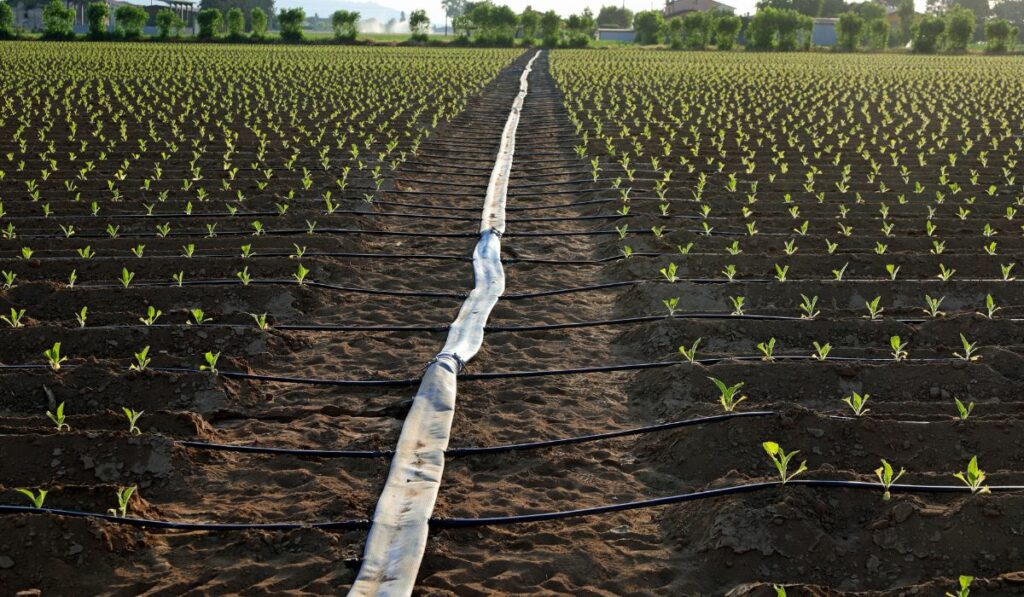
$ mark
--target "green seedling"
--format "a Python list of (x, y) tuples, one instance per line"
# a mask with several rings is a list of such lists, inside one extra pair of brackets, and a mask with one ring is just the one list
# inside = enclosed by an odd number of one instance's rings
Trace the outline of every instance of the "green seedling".
[(987, 318), (987, 319), (992, 320), (994, 317), (995, 313), (1002, 309), (1002, 307), (997, 306), (991, 294), (987, 294), (985, 302), (986, 311), (983, 313), (978, 311), (977, 314)]
[(800, 319), (814, 320), (821, 313), (815, 308), (818, 301), (818, 297), (809, 298), (805, 295), (801, 294), (802, 301), (800, 307), (801, 312)]
[(52, 370), (56, 371), (60, 370), (62, 362), (67, 361), (67, 357), (62, 357), (60, 353), (61, 351), (61, 342), (55, 342), (51, 348), (43, 352)]
[(138, 318), (141, 322), (147, 326), (153, 326), (162, 314), (162, 311), (159, 310), (152, 306), (148, 306), (147, 309), (146, 316)]
[(56, 408), (56, 412), (46, 411), (46, 415), (54, 424), (57, 431), (71, 431), (70, 425), (66, 423), (66, 419), (64, 412), (65, 403), (61, 402)]
[(204, 355), (205, 364), (199, 367), (199, 371), (208, 371), (215, 375), (219, 372), (216, 367), (221, 354), (220, 352), (213, 353), (208, 351)]
[(43, 507), (48, 491), (44, 489), (39, 489), (35, 492), (26, 488), (18, 488), (15, 490), (26, 496), (32, 504), (34, 508), (39, 509)]
[(961, 332), (960, 337), (963, 348), (963, 352), (953, 352), (954, 356), (966, 361), (976, 361), (981, 358), (980, 356), (975, 354), (977, 351), (977, 342), (972, 343), (967, 340), (965, 336)]
[(786, 282), (787, 276), (789, 269), (789, 265), (780, 267), (778, 264), (775, 264), (775, 278), (780, 282)]
[(973, 401), (966, 405), (958, 398), (954, 397), (955, 404), (958, 411), (958, 415), (961, 421), (965, 421), (968, 419), (972, 412), (975, 405)]
[(193, 244), (182, 245), (182, 256), (189, 259), (193, 257), (195, 252), (195, 245)]
[(134, 353), (135, 363), (131, 364), (129, 370), (132, 371), (144, 371), (150, 363), (152, 359), (148, 358), (148, 353), (151, 348), (147, 345), (138, 352)]
[(952, 278), (956, 271), (956, 270), (951, 268), (947, 268), (942, 264), (940, 264), (940, 273), (936, 275), (941, 281), (947, 281)]
[(849, 265), (847, 261), (840, 269), (836, 270), (832, 270), (834, 277), (835, 281), (841, 282)]
[(974, 580), (974, 576), (961, 575), (958, 580), (959, 588), (956, 593), (948, 592), (944, 593), (946, 597), (969, 597), (970, 593), (970, 586)]
[(818, 361), (825, 361), (830, 353), (832, 349), (830, 343), (826, 343), (822, 345), (815, 341), (813, 342), (814, 352), (812, 355), (813, 358)]
[(850, 407), (854, 414), (858, 417), (862, 416), (871, 410), (865, 407), (870, 397), (870, 394), (866, 394), (862, 395), (854, 391), (851, 396), (844, 397), (843, 401)]
[(132, 272), (129, 272), (126, 268), (122, 268), (120, 280), (121, 284), (126, 290), (136, 275)]
[(806, 461), (801, 462), (797, 469), (791, 473), (788, 472), (789, 464), (791, 460), (800, 451), (794, 451), (787, 454), (778, 443), (767, 441), (762, 443), (763, 448), (770, 458), (778, 471), (780, 478), (780, 483), (784, 485), (798, 475), (807, 470)]
[(137, 423), (144, 411), (138, 411), (125, 407), (121, 407), (129, 423), (129, 433), (133, 435), (141, 435), (142, 431), (138, 428)]
[(26, 312), (25, 308), (19, 310), (12, 307), (10, 311), (10, 316), (0, 316), (0, 319), (7, 323), (11, 328), (20, 328), (24, 327), (24, 323), (22, 321)]
[(901, 467), (898, 473), (894, 473), (894, 469), (885, 459), (881, 459), (882, 466), (875, 470), (876, 475), (884, 489), (883, 498), (884, 501), (889, 501), (891, 497), (890, 487), (895, 483), (904, 475), (905, 469)]
[(666, 268), (662, 268), (659, 270), (662, 276), (670, 283), (674, 283), (679, 279), (676, 274), (677, 272), (677, 267), (675, 263), (670, 263)]
[(135, 485), (130, 487), (120, 487), (117, 491), (116, 495), (117, 495), (118, 506), (115, 508), (108, 509), (108, 513), (112, 516), (124, 518), (126, 517), (128, 505), (130, 500), (137, 488)]
[(703, 338), (699, 338), (693, 342), (692, 346), (688, 349), (684, 346), (680, 346), (678, 350), (690, 364), (694, 364), (696, 359), (697, 350)]
[(252, 279), (252, 278), (248, 271), (248, 267), (246, 266), (240, 271), (236, 272), (236, 277), (242, 282), (243, 286), (248, 286)]
[(142, 258), (144, 254), (145, 246), (144, 244), (140, 244), (135, 247), (131, 248), (131, 252), (138, 258)]
[[(209, 323), (213, 321), (213, 319), (206, 316), (203, 310), (199, 308), (194, 308), (190, 310), (190, 313), (193, 318), (195, 325), (201, 325), (205, 323)], [(187, 322), (188, 324), (192, 324), (192, 322)]]
[(890, 346), (892, 349), (892, 356), (897, 362), (905, 360), (908, 356), (906, 349), (908, 342), (902, 342), (899, 336), (892, 336), (890, 339)]
[(79, 312), (75, 316), (80, 328), (84, 328), (86, 326), (86, 322), (88, 313), (88, 307), (83, 306)]
[(178, 273), (172, 275), (172, 281), (179, 287), (183, 286), (184, 276), (183, 271), (179, 271)]
[(736, 277), (737, 271), (735, 265), (730, 264), (725, 266), (725, 268), (721, 272), (730, 282), (734, 281), (735, 275)]
[(981, 494), (990, 493), (990, 489), (983, 485), (987, 475), (979, 468), (976, 455), (970, 460), (966, 471), (955, 473), (954, 477), (960, 480), (970, 488), (972, 494)]
[(762, 353), (762, 361), (771, 362), (775, 360), (773, 355), (776, 342), (776, 340), (773, 336), (768, 342), (761, 342), (756, 345), (757, 349)]
[(891, 280), (895, 281), (897, 277), (900, 267), (893, 264), (886, 264), (885, 268), (890, 277), (890, 281)]
[(679, 297), (673, 297), (668, 299), (664, 299), (662, 302), (663, 304), (669, 312), (669, 317), (673, 317), (678, 309), (678, 305), (680, 300)]
[(293, 276), (297, 281), (299, 285), (303, 285), (308, 274), (309, 274), (310, 270), (306, 268), (301, 264), (299, 264), (297, 271)]
[(926, 307), (923, 311), (932, 318), (936, 318), (944, 315), (943, 311), (939, 310), (940, 305), (944, 301), (945, 297), (941, 297), (936, 299), (926, 295), (925, 297)]
[(740, 316), (744, 315), (743, 307), (745, 299), (741, 296), (736, 297), (728, 297), (734, 309), (731, 315), (736, 316)]
[(261, 330), (266, 331), (271, 327), (268, 321), (267, 313), (257, 314), (259, 315), (250, 313), (250, 316), (255, 320), (257, 327)]
[(879, 295), (872, 300), (865, 302), (866, 307), (868, 311), (868, 318), (871, 320), (876, 320), (880, 318), (882, 313), (885, 309), (879, 306), (881, 298)]
[(745, 396), (737, 396), (738, 392), (746, 383), (740, 382), (734, 385), (730, 386), (716, 378), (708, 377), (713, 382), (720, 392), (719, 402), (723, 407), (726, 412), (733, 412), (736, 406), (748, 397)]
[(70, 273), (68, 277), (68, 288), (74, 288), (78, 278), (76, 269), (73, 269)]

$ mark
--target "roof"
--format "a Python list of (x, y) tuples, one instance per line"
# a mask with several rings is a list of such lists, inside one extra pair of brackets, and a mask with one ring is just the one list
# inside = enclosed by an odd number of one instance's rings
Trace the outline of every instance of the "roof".
[(735, 7), (723, 3), (716, 0), (674, 0), (667, 3), (664, 10), (665, 16), (670, 17), (696, 11), (702, 12), (706, 12), (714, 10), (722, 10), (730, 12), (734, 11)]

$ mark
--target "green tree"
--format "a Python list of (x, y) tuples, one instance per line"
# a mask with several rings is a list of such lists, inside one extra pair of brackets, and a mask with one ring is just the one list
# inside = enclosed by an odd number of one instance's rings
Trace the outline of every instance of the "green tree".
[(891, 31), (890, 24), (885, 18), (871, 20), (865, 23), (864, 34), (865, 44), (868, 49), (874, 51), (879, 51), (884, 49), (888, 46)]
[(158, 35), (162, 40), (172, 36), (178, 38), (181, 30), (184, 26), (184, 21), (172, 10), (165, 8), (157, 12), (155, 17), (155, 21), (158, 31)]
[(223, 17), (220, 11), (212, 8), (200, 10), (197, 17), (199, 28), (197, 36), (200, 39), (209, 40), (217, 37), (221, 27)]
[(141, 37), (143, 29), (148, 18), (148, 14), (142, 7), (128, 4), (121, 4), (115, 10), (115, 28), (118, 35), (126, 39), (137, 39)]
[(225, 20), (228, 33), (228, 38), (234, 41), (244, 39), (245, 23), (245, 19), (243, 11), (239, 7), (235, 7), (228, 10), (225, 16)]
[(851, 11), (845, 13), (840, 16), (836, 27), (837, 37), (837, 47), (842, 50), (847, 51), (852, 51), (856, 50), (864, 28), (864, 19), (856, 13)]
[(684, 25), (683, 18), (679, 17), (673, 17), (666, 21), (662, 28), (662, 34), (666, 43), (673, 49), (684, 49), (683, 33)]
[(304, 36), (302, 27), (306, 15), (302, 8), (281, 9), (278, 14), (278, 21), (281, 38), (286, 41), (296, 42), (302, 40)]
[(442, 0), (442, 7), (444, 8), (446, 17), (445, 26), (445, 36), (448, 36), (448, 20), (452, 18), (453, 22), (455, 18), (459, 17), (464, 13), (466, 5), (466, 0)]
[(331, 17), (331, 21), (335, 39), (342, 41), (352, 41), (356, 39), (358, 31), (358, 23), (360, 16), (358, 12), (343, 10), (338, 10), (333, 13)]
[(412, 39), (425, 42), (428, 38), (430, 20), (425, 10), (420, 9), (411, 12), (409, 18), (409, 27), (412, 34)]
[(942, 18), (931, 15), (925, 15), (914, 25), (913, 32), (912, 46), (914, 51), (920, 53), (934, 53), (938, 47), (940, 39), (945, 29), (946, 23)]
[(633, 16), (633, 12), (625, 7), (609, 6), (602, 6), (596, 18), (596, 22), (599, 27), (616, 28), (629, 28), (632, 22)]
[(519, 18), (520, 25), (522, 32), (524, 44), (530, 44), (534, 43), (536, 37), (540, 26), (541, 14), (528, 5), (521, 14)]
[(986, 51), (992, 53), (1002, 53), (1007, 51), (1012, 45), (1016, 39), (1018, 32), (1017, 27), (1013, 26), (1007, 19), (991, 19), (985, 23), (986, 47)]
[(1024, 32), (1024, 0), (1002, 0), (995, 3), (992, 10), (993, 15), (999, 18), (1005, 19), (1018, 29), (1018, 40), (1022, 30)]
[(68, 39), (73, 38), (73, 26), (75, 14), (73, 9), (65, 7), (61, 0), (51, 0), (43, 9), (42, 13), (44, 30), (44, 38), (49, 39)]
[(775, 46), (775, 40), (777, 32), (777, 14), (780, 10), (769, 6), (758, 10), (750, 21), (747, 30), (747, 48), (753, 50), (772, 50)]
[(0, 1), (0, 39), (12, 39), (15, 37), (14, 28), (14, 14), (13, 10), (7, 2)]
[(904, 44), (911, 41), (913, 25), (916, 14), (914, 0), (899, 0), (899, 4), (897, 8), (897, 13), (900, 20), (900, 41)]
[(705, 12), (695, 11), (689, 13), (682, 18), (682, 42), (683, 46), (689, 49), (705, 49), (709, 43), (714, 23), (714, 17), (711, 13)]
[(250, 12), (250, 18), (252, 33), (252, 38), (259, 40), (265, 39), (268, 26), (268, 15), (261, 7), (253, 7)]
[(109, 18), (109, 8), (105, 1), (91, 2), (86, 9), (86, 19), (88, 22), (88, 35), (90, 39), (97, 40), (106, 38), (108, 30)]
[(976, 27), (976, 20), (975, 13), (969, 9), (959, 6), (955, 6), (945, 14), (945, 30), (948, 49), (955, 51), (965, 51), (969, 42), (973, 38)]
[(562, 19), (556, 12), (549, 10), (540, 16), (539, 29), (543, 44), (548, 47), (553, 47), (558, 45), (560, 41), (560, 33), (562, 26)]
[(659, 43), (661, 34), (665, 23), (661, 11), (642, 11), (634, 14), (633, 25), (635, 33), (635, 42), (644, 45), (650, 45)]
[(726, 14), (718, 17), (715, 21), (715, 39), (716, 47), (720, 50), (730, 50), (734, 48), (740, 30), (742, 26), (742, 19), (732, 14)]

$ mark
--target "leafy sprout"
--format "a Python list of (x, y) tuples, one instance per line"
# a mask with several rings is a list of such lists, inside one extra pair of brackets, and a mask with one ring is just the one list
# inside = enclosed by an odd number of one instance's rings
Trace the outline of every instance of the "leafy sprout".
[(901, 467), (898, 473), (894, 473), (893, 467), (885, 459), (881, 459), (882, 466), (875, 470), (877, 476), (884, 489), (883, 500), (889, 501), (891, 497), (890, 488), (895, 483), (904, 475), (905, 469)]
[(40, 509), (43, 507), (48, 491), (44, 489), (39, 489), (35, 492), (26, 488), (16, 488), (16, 491), (26, 496), (31, 501), (33, 508)]
[(55, 412), (47, 411), (46, 412), (47, 417), (54, 423), (57, 431), (71, 431), (70, 425), (66, 423), (66, 419), (64, 412), (65, 403), (62, 402), (56, 407)]
[(720, 392), (719, 401), (725, 412), (734, 412), (736, 406), (741, 402), (746, 399), (746, 396), (737, 396), (739, 390), (745, 385), (743, 381), (730, 386), (715, 377), (708, 377), (715, 385)]
[(127, 516), (127, 511), (130, 500), (137, 490), (137, 486), (132, 486), (128, 487), (119, 487), (116, 494), (118, 506), (115, 508), (108, 509), (108, 514), (112, 516), (123, 518)]
[(761, 445), (777, 469), (780, 479), (780, 484), (784, 485), (798, 475), (807, 470), (806, 461), (802, 461), (795, 471), (789, 473), (789, 465), (792, 458), (800, 451), (795, 451), (787, 453), (784, 450), (777, 442), (765, 441)]
[(990, 493), (990, 489), (983, 485), (987, 475), (979, 468), (976, 456), (973, 456), (969, 462), (966, 471), (955, 473), (954, 476), (970, 488), (972, 494), (979, 494)]

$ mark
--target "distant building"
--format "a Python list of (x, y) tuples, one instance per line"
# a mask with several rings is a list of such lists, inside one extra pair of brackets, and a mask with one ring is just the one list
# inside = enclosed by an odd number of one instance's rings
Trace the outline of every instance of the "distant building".
[(619, 28), (597, 28), (596, 39), (599, 41), (633, 42), (635, 38), (635, 32), (633, 29)]
[[(141, 2), (124, 2), (120, 0), (105, 0), (110, 12), (108, 30), (113, 31), (116, 26), (114, 12), (119, 5), (126, 4), (135, 4), (145, 9), (150, 16), (143, 32), (148, 35), (156, 34), (155, 15), (160, 9), (168, 8), (175, 12), (185, 23), (184, 32), (194, 32), (195, 22), (195, 17), (197, 13), (196, 2), (188, 0), (148, 0), (148, 5)], [(42, 12), (46, 2), (42, 2), (34, 7), (28, 9), (23, 1), (12, 5), (14, 12), (14, 23), (15, 27), (29, 31), (39, 32), (43, 30)], [(86, 10), (88, 5), (92, 0), (62, 0), (66, 7), (71, 8), (75, 11), (73, 26), (74, 33), (83, 34), (88, 32), (88, 21), (86, 17)]]
[(734, 12), (735, 8), (726, 4), (713, 0), (674, 0), (667, 3), (663, 11), (665, 19), (669, 19), (675, 17), (681, 17), (692, 12), (708, 12), (717, 10), (729, 12)]
[(811, 42), (813, 46), (834, 47), (837, 43), (837, 31), (836, 31), (838, 20), (837, 18), (815, 18), (812, 31)]

